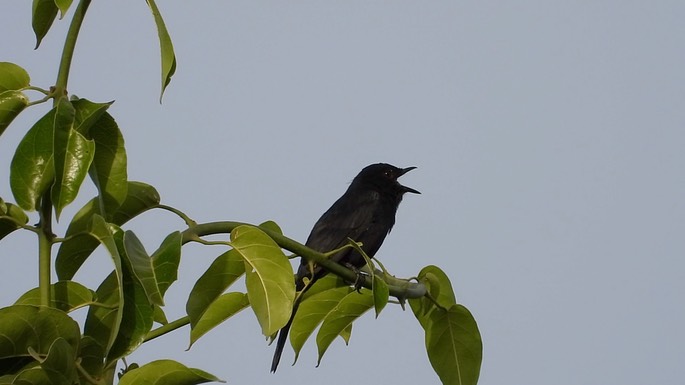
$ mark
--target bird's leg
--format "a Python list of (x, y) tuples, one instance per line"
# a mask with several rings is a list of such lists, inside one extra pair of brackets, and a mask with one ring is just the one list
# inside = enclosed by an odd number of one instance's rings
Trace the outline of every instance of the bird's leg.
[(363, 286), (364, 277), (366, 276), (360, 269), (353, 265), (349, 263), (346, 263), (345, 266), (356, 274), (356, 276), (354, 284), (354, 288), (357, 292), (361, 292), (360, 291)]

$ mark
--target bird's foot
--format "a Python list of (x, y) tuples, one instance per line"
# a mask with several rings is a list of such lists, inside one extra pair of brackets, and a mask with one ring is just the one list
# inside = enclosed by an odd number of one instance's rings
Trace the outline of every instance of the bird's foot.
[(354, 272), (355, 272), (356, 276), (353, 287), (358, 292), (360, 292), (361, 288), (363, 287), (363, 283), (366, 275), (360, 269), (353, 265), (349, 263), (346, 263), (345, 266)]

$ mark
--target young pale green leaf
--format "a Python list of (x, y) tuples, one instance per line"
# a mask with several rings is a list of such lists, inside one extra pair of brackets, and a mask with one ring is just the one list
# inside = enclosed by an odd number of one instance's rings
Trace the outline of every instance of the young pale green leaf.
[(191, 385), (209, 382), (225, 382), (212, 375), (201, 370), (187, 367), (175, 361), (169, 360), (157, 360), (127, 372), (120, 378), (119, 385), (138, 385), (142, 384), (149, 385)]
[(257, 227), (244, 225), (236, 228), (231, 232), (231, 244), (244, 260), (246, 265), (246, 285), (250, 304), (262, 328), (262, 332), (266, 337), (274, 334), (288, 322), (293, 306), (295, 295), (295, 289), (292, 266), (278, 245), (267, 235)]
[[(84, 205), (75, 215), (68, 227), (66, 235), (69, 239), (62, 243), (58, 251), (55, 264), (55, 269), (60, 280), (70, 280), (99, 244), (97, 239), (88, 234), (93, 215), (101, 215), (97, 197)], [(105, 216), (111, 224), (122, 225), (132, 218), (157, 205), (160, 200), (159, 194), (152, 186), (139, 182), (128, 182), (126, 199), (123, 204), (110, 214)]]
[(95, 143), (95, 156), (89, 172), (91, 178), (98, 189), (101, 207), (102, 211), (108, 214), (113, 212), (122, 205), (127, 197), (128, 189), (127, 158), (123, 136), (117, 124), (110, 114), (105, 112), (92, 126), (89, 130), (89, 136)]
[(150, 303), (160, 306), (164, 306), (164, 302), (158, 286), (152, 260), (148, 255), (139, 239), (131, 230), (125, 232), (123, 239), (123, 244), (125, 252), (132, 269), (132, 273), (141, 285)]
[[(290, 334), (290, 342), (295, 352), (294, 364), (297, 360), (301, 349), (309, 337), (323, 320), (340, 302), (344, 298), (354, 290), (349, 287), (338, 287), (322, 291), (303, 299), (299, 306), (292, 323)], [(315, 290), (313, 285), (311, 290)]]
[(387, 304), (389, 299), (389, 289), (387, 283), (378, 276), (374, 274), (372, 281), (372, 290), (374, 301), (374, 305), (375, 315), (378, 319), (379, 314)]
[(40, 354), (47, 354), (54, 341), (62, 337), (74, 350), (78, 348), (80, 337), (80, 331), (77, 323), (63, 312), (54, 308), (25, 305), (14, 305), (0, 309), (0, 337), (0, 360), (11, 367), (13, 360), (27, 357), (29, 348)]
[(19, 144), (11, 162), (10, 171), (10, 187), (18, 205), (27, 211), (35, 211), (43, 194), (47, 191), (54, 179), (55, 173), (53, 155), (53, 128), (56, 123), (65, 120), (57, 116), (57, 110), (55, 107), (31, 127)]
[(227, 319), (249, 306), (249, 301), (247, 294), (234, 292), (230, 292), (222, 295), (212, 302), (199, 319), (195, 321), (195, 325), (191, 327), (190, 336), (190, 341), (188, 349), (202, 336), (218, 325), (222, 323)]
[(9, 125), (28, 104), (29, 100), (21, 91), (8, 90), (0, 93), (0, 134), (1, 136)]
[(42, 40), (49, 30), (53, 23), (58, 12), (58, 8), (54, 0), (33, 0), (32, 15), (32, 25), (36, 38), (36, 49), (38, 48)]
[(162, 297), (173, 282), (177, 280), (178, 268), (180, 263), (182, 235), (177, 231), (168, 235), (157, 250), (153, 254), (151, 257), (159, 291)]
[(147, 333), (152, 329), (154, 317), (154, 310), (153, 305), (149, 299), (145, 289), (134, 271), (133, 260), (127, 253), (128, 247), (124, 246), (125, 238), (130, 238), (132, 233), (119, 230), (114, 233), (114, 239), (122, 259), (123, 305), (121, 321), (116, 339), (107, 356), (107, 363), (113, 362), (129, 354), (142, 344)]
[(162, 83), (162, 87), (160, 95), (160, 102), (161, 102), (165, 89), (170, 82), (176, 68), (176, 60), (173, 45), (161, 14), (154, 0), (146, 0), (149, 7), (153, 15), (157, 27), (161, 51), (161, 61), (162, 71), (161, 75)]
[(479, 377), (482, 355), (482, 340), (475, 320), (469, 311), (462, 305), (453, 305), (446, 311), (437, 308), (430, 316), (430, 327), (426, 330), (426, 346), (430, 362), (444, 385), (476, 385)]
[(245, 273), (245, 264), (240, 254), (236, 250), (232, 249), (217, 257), (210, 266), (196, 282), (189, 296), (186, 306), (186, 311), (190, 319), (191, 329), (195, 327), (208, 307), (233, 283)]
[(259, 227), (263, 229), (266, 229), (274, 233), (278, 234), (283, 235), (282, 229), (280, 227), (276, 222), (270, 220), (262, 223), (257, 227)]
[(353, 290), (343, 298), (326, 316), (323, 321), (316, 338), (318, 350), (318, 359), (317, 366), (319, 365), (324, 354), (334, 339), (339, 335), (354, 321), (367, 311), (373, 307), (373, 295), (368, 291), (358, 292)]
[[(454, 294), (451, 283), (447, 275), (439, 267), (430, 265), (423, 268), (419, 273), (418, 278), (426, 287), (431, 297), (436, 300), (439, 305), (448, 310), (452, 305), (456, 304), (456, 297)], [(425, 330), (428, 326), (431, 312), (437, 308), (431, 299), (424, 297), (416, 299), (409, 299), (410, 305), (415, 316)]]
[(19, 207), (13, 204), (4, 202), (0, 198), (0, 240), (10, 233), (20, 228), (19, 224), (26, 224), (28, 221), (28, 217), (24, 211)]
[(60, 19), (62, 19), (65, 15), (72, 3), (72, 0), (54, 0), (55, 3), (59, 9), (60, 13)]
[(30, 85), (30, 78), (28, 73), (23, 68), (16, 64), (8, 62), (0, 62), (0, 93), (9, 90), (20, 90)]
[[(51, 302), (50, 306), (68, 313), (84, 306), (93, 304), (95, 292), (77, 282), (71, 281), (60, 281), (51, 285)], [(15, 303), (15, 305), (33, 305), (37, 306), (41, 304), (40, 288), (34, 288), (21, 296)]]
[(349, 345), (349, 343), (351, 336), (353, 324), (351, 323), (344, 329), (343, 329), (339, 335), (345, 342), (346, 345)]

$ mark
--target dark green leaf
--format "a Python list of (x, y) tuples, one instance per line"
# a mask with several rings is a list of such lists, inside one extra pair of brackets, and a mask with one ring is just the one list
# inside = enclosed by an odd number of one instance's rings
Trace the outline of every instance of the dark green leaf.
[(123, 204), (127, 196), (128, 190), (127, 158), (123, 136), (117, 124), (110, 114), (105, 112), (92, 126), (89, 131), (89, 136), (95, 141), (95, 155), (93, 163), (89, 171), (91, 178), (98, 189), (102, 206), (106, 214), (114, 212), (119, 206)]
[[(87, 203), (75, 215), (67, 230), (66, 236), (70, 238), (61, 244), (56, 259), (55, 268), (58, 276), (62, 281), (71, 279), (88, 257), (99, 244), (97, 240), (88, 234), (91, 219), (95, 215), (101, 215), (96, 198)], [(108, 216), (109, 222), (119, 226), (136, 216), (157, 205), (160, 200), (158, 193), (152, 186), (139, 182), (128, 182), (127, 197), (123, 204)]]
[(2, 135), (8, 126), (28, 104), (29, 100), (22, 92), (18, 91), (9, 90), (0, 93), (0, 135)]
[(201, 370), (187, 367), (175, 361), (169, 360), (158, 360), (129, 371), (120, 379), (119, 385), (191, 385), (209, 382), (225, 382), (212, 375)]
[(94, 126), (113, 103), (114, 102), (102, 103), (96, 103), (85, 99), (73, 98), (71, 102), (75, 110), (74, 128), (80, 133), (88, 138), (92, 138), (90, 135), (90, 129)]
[[(77, 323), (63, 312), (52, 308), (24, 305), (14, 305), (0, 310), (0, 358), (5, 366), (10, 366), (13, 360), (29, 356), (29, 348), (42, 355), (47, 354), (54, 341), (62, 337), (74, 350), (78, 348), (80, 337), (80, 331)], [(4, 370), (0, 370), (1, 375)]]
[[(103, 347), (96, 340), (89, 336), (83, 336), (80, 343), (78, 356), (81, 360), (81, 367), (90, 375), (94, 377), (100, 376), (104, 367), (104, 359), (105, 355)], [(81, 384), (89, 384), (82, 379)]]
[(479, 377), (482, 355), (482, 340), (476, 323), (470, 312), (463, 305), (452, 305), (447, 312), (437, 308), (430, 316), (430, 326), (426, 332), (426, 346), (430, 362), (443, 384), (448, 385), (456, 384), (461, 385), (476, 385)]
[(35, 48), (38, 48), (42, 40), (49, 30), (54, 21), (58, 11), (58, 8), (55, 3), (55, 0), (33, 0), (32, 25), (37, 40)]
[(73, 129), (75, 111), (70, 102), (65, 99), (61, 99), (57, 107), (57, 117), (54, 127), (54, 148), (55, 182), (52, 188), (51, 195), (57, 218), (61, 215), (61, 210), (75, 199), (93, 160), (95, 152), (95, 142), (87, 139), (77, 131)]
[(10, 187), (18, 205), (27, 211), (35, 211), (43, 194), (47, 191), (54, 179), (55, 175), (53, 153), (53, 128), (55, 124), (63, 119), (57, 116), (57, 109), (55, 108), (42, 117), (26, 134), (19, 144), (12, 160), (10, 170)]
[(0, 199), (0, 239), (4, 238), (7, 235), (20, 227), (19, 224), (26, 224), (28, 221), (28, 217), (22, 209), (13, 204), (5, 202)]
[[(89, 305), (94, 301), (94, 292), (79, 283), (71, 281), (59, 281), (51, 286), (51, 302), (50, 306), (68, 313), (81, 307)], [(40, 305), (41, 300), (39, 288), (34, 288), (20, 297), (15, 303), (15, 305)]]
[(160, 102), (161, 102), (164, 91), (167, 86), (170, 82), (176, 68), (176, 60), (172, 42), (160, 12), (154, 0), (146, 0), (154, 18), (157, 27), (161, 51), (161, 56), (162, 72), (161, 76), (162, 82), (162, 87), (160, 95)]
[(259, 225), (260, 228), (269, 230), (270, 231), (277, 234), (283, 235), (282, 229), (280, 227), (276, 222), (270, 220), (265, 222), (264, 222)]
[(262, 332), (266, 337), (274, 334), (288, 322), (292, 309), (295, 296), (295, 288), (292, 267), (288, 259), (278, 245), (259, 228), (252, 226), (240, 226), (231, 231), (231, 244), (234, 248), (243, 258), (246, 264), (246, 285), (250, 304), (262, 328)]
[[(124, 235), (121, 230), (114, 233), (114, 237), (117, 247), (122, 258), (122, 271), (124, 300), (122, 312), (121, 322), (116, 339), (111, 349), (108, 353), (107, 358), (108, 362), (113, 362), (129, 354), (142, 344), (146, 335), (151, 329), (153, 325), (154, 313), (154, 309), (143, 286), (133, 270), (133, 262), (131, 258), (126, 252), (127, 248), (124, 245)], [(132, 232), (126, 232), (129, 237)]]
[(186, 311), (190, 319), (191, 329), (195, 327), (206, 310), (229, 286), (245, 273), (245, 264), (239, 253), (232, 249), (217, 257), (210, 266), (196, 282), (189, 296), (186, 306)]
[(243, 293), (232, 292), (224, 294), (220, 296), (208, 306), (199, 319), (195, 321), (195, 325), (191, 328), (189, 348), (202, 336), (212, 329), (240, 311), (249, 306), (249, 301), (247, 295)]
[(151, 257), (160, 293), (163, 297), (169, 287), (177, 278), (178, 269), (181, 255), (181, 245), (182, 237), (181, 233), (177, 231), (170, 234), (166, 237), (160, 246)]
[(57, 378), (66, 385), (71, 385), (77, 379), (75, 349), (63, 338), (58, 338), (52, 343), (47, 356), (40, 366), (49, 376), (54, 383)]
[[(349, 287), (338, 287), (331, 289), (320, 291), (302, 300), (293, 320), (290, 332), (290, 342), (295, 352), (295, 363), (297, 360), (301, 349), (306, 341), (317, 327), (330, 312), (334, 308), (338, 305), (341, 300), (351, 293), (353, 289)], [(313, 286), (310, 290), (315, 290)]]
[(133, 275), (140, 283), (150, 303), (161, 306), (165, 305), (158, 287), (152, 260), (147, 254), (142, 244), (135, 234), (131, 231), (126, 231), (124, 235), (123, 241), (126, 254), (131, 265)]
[(369, 291), (364, 291), (360, 293), (356, 291), (352, 291), (343, 298), (326, 316), (323, 321), (316, 338), (319, 355), (317, 365), (321, 362), (322, 357), (334, 339), (339, 335), (354, 321), (371, 308), (373, 307), (373, 297)]

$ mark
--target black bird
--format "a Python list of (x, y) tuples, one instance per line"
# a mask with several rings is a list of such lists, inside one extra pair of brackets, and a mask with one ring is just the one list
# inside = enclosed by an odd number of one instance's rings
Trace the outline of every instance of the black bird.
[[(347, 190), (321, 217), (314, 226), (305, 245), (319, 252), (328, 252), (341, 247), (348, 243), (348, 238), (363, 244), (362, 248), (369, 257), (373, 257), (394, 225), (396, 212), (405, 192), (420, 194), (417, 190), (401, 185), (396, 179), (417, 167), (400, 168), (384, 163), (368, 165), (355, 177)], [(314, 266), (313, 273), (306, 259), (302, 258), (296, 277), (296, 291), (306, 290), (317, 280), (327, 274), (327, 270)], [(367, 264), (361, 254), (352, 248), (347, 248), (329, 258), (340, 264), (360, 268)], [(300, 302), (296, 301), (289, 322), (280, 330), (270, 372), (276, 372), (290, 327)], [(310, 280), (306, 288), (304, 281), (305, 276)]]

